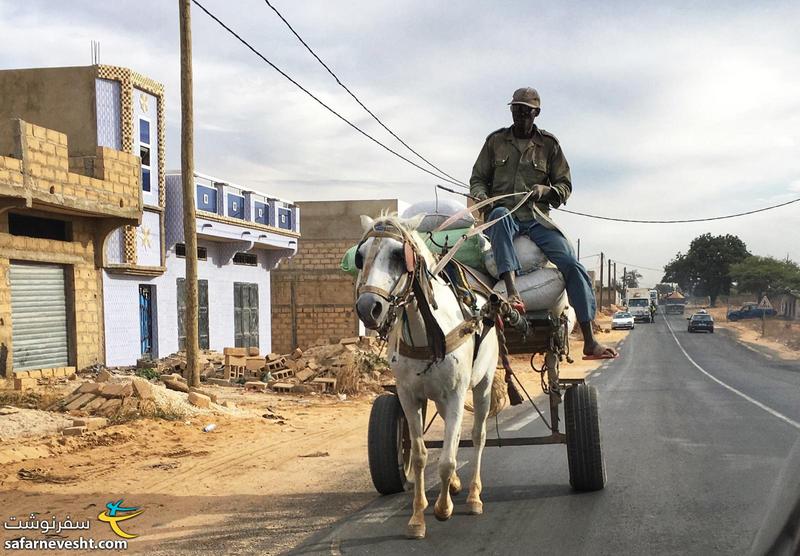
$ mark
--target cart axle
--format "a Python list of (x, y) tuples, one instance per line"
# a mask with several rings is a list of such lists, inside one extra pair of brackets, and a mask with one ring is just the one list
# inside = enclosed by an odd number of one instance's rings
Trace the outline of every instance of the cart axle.
[[(496, 447), (513, 446), (545, 445), (552, 444), (566, 444), (566, 435), (562, 433), (556, 433), (547, 436), (531, 437), (492, 438), (486, 439), (485, 446), (492, 446)], [(443, 440), (430, 440), (425, 442), (425, 448), (443, 448)], [(459, 442), (459, 448), (468, 448), (474, 446), (471, 439), (464, 439)]]

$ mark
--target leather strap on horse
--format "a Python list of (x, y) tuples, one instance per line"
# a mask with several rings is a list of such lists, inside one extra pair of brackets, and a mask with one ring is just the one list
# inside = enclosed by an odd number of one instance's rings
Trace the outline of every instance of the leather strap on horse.
[[(451, 353), (465, 343), (475, 332), (477, 325), (476, 319), (464, 322), (449, 333), (444, 338), (445, 349), (445, 354)], [(414, 359), (423, 360), (428, 360), (432, 358), (433, 352), (430, 346), (411, 346), (404, 342), (401, 337), (399, 344), (399, 351), (400, 355)]]

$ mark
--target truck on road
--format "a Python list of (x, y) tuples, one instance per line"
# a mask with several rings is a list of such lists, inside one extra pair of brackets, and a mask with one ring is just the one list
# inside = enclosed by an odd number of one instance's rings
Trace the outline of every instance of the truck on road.
[(626, 296), (626, 304), (629, 312), (633, 317), (635, 322), (652, 322), (652, 318), (650, 308), (650, 293), (648, 288), (628, 288)]

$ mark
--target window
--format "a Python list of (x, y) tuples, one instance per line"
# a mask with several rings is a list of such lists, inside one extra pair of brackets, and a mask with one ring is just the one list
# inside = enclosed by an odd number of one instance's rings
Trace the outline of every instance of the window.
[(12, 235), (55, 240), (62, 241), (71, 241), (71, 226), (69, 222), (56, 219), (45, 218), (13, 213), (8, 214), (9, 233)]
[(253, 253), (237, 252), (233, 258), (233, 263), (237, 265), (257, 266), (258, 262), (257, 255)]
[(269, 224), (269, 205), (265, 203), (257, 202), (257, 200), (254, 204), (254, 217), (253, 219), (255, 222), (267, 225)]
[(141, 167), (142, 189), (147, 192), (151, 192), (151, 159), (150, 161), (151, 144), (150, 123), (147, 119), (139, 118), (139, 147), (141, 162)]
[(226, 215), (233, 218), (243, 219), (245, 218), (244, 207), (244, 197), (231, 194), (227, 194), (227, 205), (228, 210)]
[[(181, 258), (185, 258), (186, 254), (186, 247), (184, 243), (176, 243), (175, 248), (175, 252), (177, 257)], [(207, 260), (207, 248), (199, 246), (197, 248), (197, 260)]]

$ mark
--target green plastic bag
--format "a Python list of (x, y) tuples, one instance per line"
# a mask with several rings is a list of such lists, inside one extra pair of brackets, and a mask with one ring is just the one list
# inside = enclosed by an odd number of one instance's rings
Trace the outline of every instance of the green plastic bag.
[[(484, 249), (488, 242), (482, 234), (476, 234), (465, 241), (454, 256), (456, 260), (483, 273), (487, 272), (484, 263)], [(428, 237), (428, 233), (421, 233), (429, 248), (435, 253), (440, 254), (442, 250), (435, 244), (444, 245), (446, 240), (448, 246), (454, 245), (460, 237), (468, 232), (469, 228), (449, 230), (432, 233), (432, 240)], [(355, 277), (359, 272), (355, 265), (356, 244), (346, 251), (340, 263), (341, 270)]]

